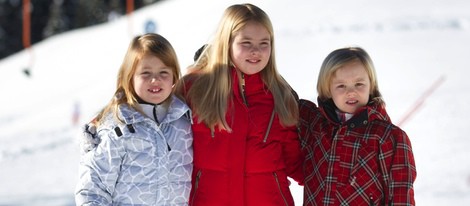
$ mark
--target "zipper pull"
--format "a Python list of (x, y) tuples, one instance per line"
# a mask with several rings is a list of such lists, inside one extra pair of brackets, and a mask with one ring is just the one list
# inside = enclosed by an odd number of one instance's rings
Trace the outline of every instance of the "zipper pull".
[(241, 94), (243, 101), (246, 106), (248, 106), (248, 105), (245, 94), (245, 79), (244, 74), (245, 73), (241, 72)]

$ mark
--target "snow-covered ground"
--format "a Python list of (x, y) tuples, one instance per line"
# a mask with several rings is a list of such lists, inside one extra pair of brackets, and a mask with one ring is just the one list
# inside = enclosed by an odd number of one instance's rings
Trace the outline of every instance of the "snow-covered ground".
[[(412, 142), (417, 165), (418, 175), (415, 186), (415, 197), (418, 205), (445, 205), (462, 206), (470, 204), (470, 139), (467, 135), (470, 121), (466, 118), (470, 113), (470, 87), (468, 61), (470, 57), (470, 2), (466, 0), (395, 0), (391, 1), (363, 0), (281, 0), (271, 1), (254, 0), (248, 1), (259, 6), (268, 13), (275, 27), (276, 57), (280, 72), (291, 84), (301, 97), (315, 101), (316, 95), (315, 87), (318, 71), (322, 61), (330, 51), (343, 46), (357, 45), (366, 49), (374, 61), (378, 72), (379, 84), (392, 120), (407, 132)], [(80, 124), (89, 120), (111, 97), (115, 86), (116, 74), (132, 35), (143, 33), (147, 21), (156, 22), (157, 32), (168, 38), (176, 49), (183, 69), (191, 63), (194, 51), (209, 39), (224, 9), (231, 4), (246, 1), (222, 0), (167, 0), (135, 12), (131, 18), (122, 18), (116, 21), (55, 36), (36, 44), (29, 52), (20, 52), (0, 61), (0, 205), (74, 205), (73, 194), (76, 181), (79, 156), (77, 137), (78, 126), (73, 124), (74, 111), (80, 114)], [(292, 189), (297, 205), (302, 204), (302, 188), (293, 184)], [(22, 71), (28, 67), (32, 77), (27, 77)]]

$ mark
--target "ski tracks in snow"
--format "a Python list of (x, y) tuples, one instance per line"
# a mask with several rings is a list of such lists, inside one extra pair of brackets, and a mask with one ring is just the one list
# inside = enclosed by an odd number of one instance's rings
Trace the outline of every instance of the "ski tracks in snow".
[(17, 133), (10, 137), (6, 136), (0, 137), (0, 139), (4, 140), (0, 146), (0, 162), (1, 162), (7, 159), (15, 159), (22, 156), (33, 155), (46, 151), (50, 151), (62, 146), (69, 144), (74, 144), (77, 142), (74, 140), (76, 133), (75, 134), (76, 128), (72, 126), (67, 126), (53, 130), (43, 131), (36, 133), (33, 131), (27, 131), (27, 130), (22, 133)]

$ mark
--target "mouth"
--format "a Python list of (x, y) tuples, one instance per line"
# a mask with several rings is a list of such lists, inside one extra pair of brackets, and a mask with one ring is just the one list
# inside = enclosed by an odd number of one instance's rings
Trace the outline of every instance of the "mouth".
[(156, 89), (148, 89), (149, 92), (153, 93), (157, 93), (161, 91), (163, 89), (159, 88), (154, 88)]
[(350, 100), (346, 101), (346, 104), (351, 105), (358, 103), (358, 100)]
[(262, 60), (254, 59), (250, 59), (246, 60), (247, 62), (252, 63), (257, 63), (261, 61)]

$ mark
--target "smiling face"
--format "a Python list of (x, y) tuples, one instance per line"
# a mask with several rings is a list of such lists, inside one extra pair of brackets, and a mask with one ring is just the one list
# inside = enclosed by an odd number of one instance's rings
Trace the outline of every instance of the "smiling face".
[(140, 61), (137, 66), (133, 79), (135, 91), (140, 98), (146, 102), (154, 104), (160, 104), (169, 97), (172, 92), (173, 83), (173, 70), (167, 66), (158, 58), (152, 55), (145, 55)]
[(366, 105), (368, 103), (370, 91), (370, 80), (365, 68), (363, 64), (359, 61), (354, 61), (347, 64), (336, 70), (331, 80), (330, 85), (330, 89), (333, 101), (340, 111), (348, 113), (353, 113), (359, 108)]
[(259, 72), (265, 68), (267, 64), (271, 54), (271, 40), (270, 35), (268, 31), (262, 24), (254, 22), (248, 22), (243, 28), (234, 35), (231, 45), (231, 58), (234, 65), (242, 72), (246, 74), (254, 74)]

